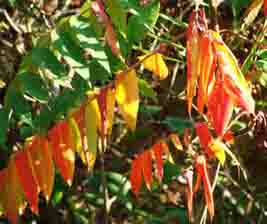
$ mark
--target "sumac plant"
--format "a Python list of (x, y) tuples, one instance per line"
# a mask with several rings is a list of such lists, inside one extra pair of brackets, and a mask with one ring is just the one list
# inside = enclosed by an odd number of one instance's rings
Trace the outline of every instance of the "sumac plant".
[[(187, 209), (187, 219), (192, 222), (197, 219), (194, 203), (199, 195), (203, 195), (201, 210), (204, 218), (208, 212), (211, 222), (216, 214), (216, 205), (214, 198), (218, 177), (228, 162), (228, 167), (233, 163), (246, 174), (235, 154), (235, 130), (231, 127), (245, 114), (247, 119), (255, 116), (255, 102), (251, 94), (252, 84), (242, 72), (250, 69), (251, 56), (245, 61), (244, 69), (240, 67), (239, 62), (222, 38), (218, 23), (212, 30), (205, 13), (214, 6), (216, 11), (221, 1), (215, 1), (209, 6), (196, 0), (188, 19), (188, 25), (160, 13), (160, 1), (156, 0), (145, 1), (125, 0), (87, 0), (80, 9), (79, 14), (59, 18), (51, 29), (35, 40), (33, 48), (23, 58), (16, 76), (8, 86), (5, 93), (3, 106), (0, 111), (1, 124), (3, 128), (0, 138), (1, 148), (5, 149), (9, 157), (0, 173), (0, 198), (1, 212), (12, 224), (19, 223), (19, 216), (26, 208), (38, 216), (41, 198), (49, 204), (58, 181), (55, 177), (60, 175), (66, 184), (71, 186), (78, 170), (86, 167), (86, 174), (91, 177), (96, 172), (100, 173), (102, 198), (105, 202), (100, 206), (104, 211), (103, 223), (109, 223), (109, 213), (113, 202), (119, 197), (121, 204), (128, 200), (125, 195), (109, 197), (112, 193), (108, 184), (108, 172), (112, 171), (108, 155), (120, 155), (120, 160), (127, 161), (128, 172), (124, 173), (124, 181), (129, 187), (127, 195), (132, 197), (128, 206), (129, 210), (142, 197), (155, 191), (165, 188), (170, 181), (166, 181), (165, 173), (168, 166), (174, 168), (177, 173), (176, 177), (183, 180), (184, 205)], [(164, 20), (182, 29), (185, 35), (184, 46), (163, 38), (169, 36), (156, 26), (158, 20)], [(182, 72), (186, 77), (186, 85), (181, 93), (174, 93), (175, 79), (174, 62), (187, 65)], [(168, 101), (173, 98), (177, 101), (183, 102), (178, 109), (188, 111), (185, 119), (169, 114)], [(119, 140), (128, 134), (139, 144), (133, 144), (125, 151)], [(263, 4), (266, 12), (266, 1), (256, 1), (248, 9), (248, 20), (256, 6), (258, 12)], [(178, 52), (177, 58), (164, 55), (169, 42)], [(6, 134), (14, 130), (18, 132), (16, 140), (10, 140)], [(176, 155), (183, 156), (184, 164), (179, 164), (176, 160)], [(154, 41), (150, 49), (144, 49), (145, 44)], [(166, 84), (169, 80), (171, 87), (166, 90)], [(145, 137), (140, 144), (138, 136)]]

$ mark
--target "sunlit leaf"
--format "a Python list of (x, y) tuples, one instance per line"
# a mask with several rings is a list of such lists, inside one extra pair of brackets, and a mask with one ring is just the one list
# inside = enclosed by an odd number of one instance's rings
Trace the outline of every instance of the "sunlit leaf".
[(196, 168), (197, 172), (203, 183), (204, 187), (204, 192), (207, 208), (208, 206), (208, 211), (211, 218), (212, 220), (214, 216), (214, 208), (213, 193), (210, 182), (207, 169), (207, 165), (206, 160), (204, 156), (198, 156), (196, 160)]
[(188, 112), (191, 116), (192, 100), (196, 93), (196, 90), (197, 80), (199, 76), (200, 70), (200, 60), (201, 62), (200, 53), (200, 38), (201, 33), (207, 30), (207, 23), (204, 10), (202, 9), (198, 11), (193, 11), (189, 19), (189, 24), (187, 32), (187, 50), (186, 54), (187, 70), (187, 92), (188, 108)]
[(212, 45), (212, 39), (210, 33), (205, 33), (207, 34), (203, 34), (200, 38), (199, 49), (200, 61), (199, 82), (198, 93), (197, 104), (199, 112), (202, 113), (205, 105), (207, 104), (209, 92), (208, 91), (211, 85), (211, 81), (212, 81), (214, 77), (214, 73), (216, 65), (216, 58), (214, 55), (214, 53)]
[(88, 163), (87, 165), (89, 169), (93, 169), (96, 160), (97, 152), (97, 129), (99, 126), (99, 122), (101, 119), (99, 111), (99, 107), (96, 99), (89, 99), (89, 101), (86, 106), (85, 113), (85, 124), (86, 130), (87, 148), (86, 152), (87, 150), (86, 156)]
[(220, 72), (223, 77), (224, 87), (227, 94), (231, 97), (235, 104), (239, 106), (249, 113), (254, 113), (255, 107), (255, 103), (251, 95), (251, 91), (248, 84), (241, 71), (238, 65), (237, 60), (230, 50), (225, 44), (218, 33), (212, 32), (214, 40), (213, 42), (216, 53), (218, 60), (218, 65)]
[(125, 120), (128, 127), (133, 131), (135, 130), (139, 105), (139, 96), (138, 81), (136, 75), (135, 70), (132, 70), (127, 73), (121, 73), (116, 76), (116, 82), (115, 80), (116, 90), (116, 100), (118, 104), (120, 112)]
[(33, 165), (30, 157), (29, 150), (30, 145), (28, 144), (25, 149), (18, 152), (16, 154), (14, 158), (15, 162), (16, 170), (19, 180), (26, 198), (30, 205), (32, 212), (38, 214), (38, 193), (39, 193), (37, 180), (33, 169)]
[(70, 185), (71, 185), (73, 177), (75, 164), (75, 154), (74, 149), (71, 148), (71, 136), (70, 132), (71, 130), (67, 121), (60, 121), (51, 130), (50, 129), (48, 134), (52, 149), (53, 154), (53, 158), (64, 180)]
[(225, 148), (227, 148), (227, 146), (222, 142), (220, 141), (222, 140), (216, 139), (212, 141), (209, 146), (210, 150), (214, 153), (215, 157), (218, 159), (222, 166), (223, 164), (224, 166), (226, 156), (225, 155)]
[(52, 192), (54, 184), (55, 171), (54, 166), (52, 155), (52, 152), (49, 145), (48, 140), (44, 137), (38, 136), (34, 136), (32, 140), (31, 147), (29, 147), (29, 151), (32, 162), (33, 168), (36, 175), (37, 182), (40, 189), (44, 194), (48, 202), (49, 198), (50, 199)]
[(0, 171), (0, 203), (1, 207), (3, 210), (3, 214), (7, 216), (8, 220), (13, 224), (19, 223), (18, 222), (18, 216), (22, 211), (25, 207), (25, 200), (23, 192), (21, 188), (21, 184), (17, 175), (19, 175), (17, 173), (16, 166), (14, 162), (14, 158), (13, 156), (9, 162), (9, 163), (8, 167)]
[(155, 75), (161, 80), (167, 78), (168, 74), (168, 69), (163, 59), (163, 58), (162, 54), (158, 53), (155, 53), (148, 57), (147, 55), (146, 55), (139, 57), (139, 60), (141, 60), (144, 67), (146, 69), (150, 71)]

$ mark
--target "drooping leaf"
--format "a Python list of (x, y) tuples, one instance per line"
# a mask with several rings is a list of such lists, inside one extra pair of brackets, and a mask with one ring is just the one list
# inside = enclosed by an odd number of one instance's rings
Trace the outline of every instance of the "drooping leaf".
[(156, 53), (149, 56), (145, 55), (138, 58), (142, 61), (142, 65), (144, 66), (144, 68), (150, 71), (161, 80), (167, 78), (168, 74), (168, 69), (163, 59), (162, 54), (158, 53)]
[(218, 65), (220, 72), (223, 77), (224, 85), (225, 90), (230, 97), (231, 97), (235, 104), (239, 106), (249, 113), (254, 114), (255, 108), (255, 103), (251, 95), (251, 91), (248, 84), (243, 75), (238, 65), (238, 63), (235, 57), (230, 50), (225, 44), (218, 33), (212, 32), (214, 40), (213, 43), (216, 53), (218, 60)]
[(159, 182), (161, 182), (163, 177), (163, 156), (164, 150), (160, 143), (157, 143), (152, 146), (152, 152), (154, 156), (156, 163), (156, 175), (158, 179)]
[(205, 34), (204, 34), (200, 37), (199, 44), (199, 54), (200, 60), (199, 64), (200, 68), (199, 75), (199, 84), (198, 93), (197, 104), (199, 112), (202, 113), (205, 105), (207, 104), (209, 92), (208, 91), (210, 87), (212, 81), (214, 77), (214, 73), (216, 65), (216, 58), (214, 55), (214, 53), (212, 45), (212, 39), (210, 34), (209, 32)]
[(99, 107), (96, 99), (89, 99), (89, 101), (86, 106), (85, 111), (85, 122), (86, 136), (87, 142), (86, 159), (89, 163), (87, 165), (89, 169), (93, 169), (96, 160), (97, 152), (97, 130), (101, 123), (101, 116), (99, 111)]
[(151, 190), (151, 185), (153, 180), (152, 173), (152, 155), (150, 150), (145, 150), (140, 156), (140, 158), (142, 166), (142, 172), (147, 189)]
[(107, 134), (110, 135), (111, 135), (112, 131), (114, 115), (115, 107), (115, 89), (111, 88), (108, 88), (106, 98), (107, 96), (107, 101), (106, 99), (107, 105), (106, 104), (107, 110)]
[(50, 129), (48, 134), (52, 149), (53, 154), (53, 158), (59, 170), (61, 175), (66, 182), (70, 185), (71, 185), (73, 177), (75, 164), (75, 153), (73, 149), (71, 147), (71, 136), (70, 132), (71, 130), (67, 121), (59, 121), (51, 130)]
[(220, 78), (217, 78), (215, 85), (209, 97), (208, 102), (208, 114), (215, 130), (218, 136), (223, 136), (226, 132), (229, 127), (228, 126), (231, 119), (234, 107), (234, 106), (233, 102), (231, 98), (225, 90), (224, 83)]
[(214, 208), (213, 193), (209, 178), (207, 169), (207, 165), (206, 160), (204, 156), (198, 156), (196, 160), (196, 168), (197, 172), (203, 183), (204, 187), (204, 192), (207, 208), (208, 206), (208, 211), (211, 218), (212, 220), (214, 216)]
[(30, 205), (32, 212), (38, 214), (38, 194), (39, 192), (38, 185), (35, 172), (34, 173), (33, 165), (31, 160), (29, 151), (31, 146), (32, 145), (28, 144), (25, 149), (18, 152), (16, 154), (14, 158), (15, 165), (16, 167), (16, 171), (21, 185), (26, 198)]
[(0, 206), (3, 210), (3, 214), (7, 216), (8, 220), (13, 224), (19, 223), (18, 222), (18, 216), (22, 211), (25, 207), (25, 205), (26, 205), (24, 196), (18, 176), (15, 163), (14, 162), (14, 158), (13, 156), (9, 162), (9, 163), (8, 167), (0, 171)]
[(203, 32), (207, 31), (207, 23), (204, 10), (202, 8), (201, 10), (193, 11), (189, 19), (189, 24), (187, 32), (187, 49), (186, 53), (187, 71), (187, 92), (188, 108), (188, 112), (191, 116), (192, 102), (194, 95), (195, 97), (196, 91), (196, 87), (198, 78), (200, 74), (200, 63), (201, 59), (200, 54), (200, 39)]
[(137, 196), (138, 196), (142, 183), (142, 163), (139, 156), (132, 161), (132, 162), (130, 178), (130, 181), (133, 193)]
[(139, 96), (138, 81), (136, 75), (135, 70), (132, 70), (126, 73), (121, 73), (116, 76), (116, 82), (115, 80), (116, 90), (116, 100), (118, 104), (121, 113), (126, 122), (127, 126), (133, 131), (135, 130), (139, 105)]
[(38, 136), (34, 136), (32, 140), (31, 147), (29, 147), (29, 151), (33, 166), (34, 171), (36, 175), (36, 179), (41, 191), (43, 192), (47, 200), (48, 202), (50, 198), (53, 190), (55, 173), (54, 165), (52, 156), (52, 152), (49, 146), (48, 140), (44, 137)]

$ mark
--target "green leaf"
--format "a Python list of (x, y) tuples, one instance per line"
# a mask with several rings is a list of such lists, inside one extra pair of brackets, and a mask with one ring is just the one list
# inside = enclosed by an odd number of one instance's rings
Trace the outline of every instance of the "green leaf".
[(16, 85), (15, 80), (14, 82), (10, 84), (8, 88), (7, 93), (4, 100), (4, 107), (8, 109), (8, 110), (12, 110), (15, 114), (15, 115), (19, 115), (27, 113), (31, 111), (31, 108), (29, 103), (27, 102), (22, 93)]
[(261, 60), (257, 60), (256, 63), (257, 68), (263, 71), (267, 71), (267, 60), (265, 60), (259, 59)]
[(35, 47), (37, 48), (33, 48), (31, 52), (26, 56), (25, 57), (22, 63), (20, 70), (21, 72), (25, 72), (30, 70), (39, 68), (43, 69), (47, 69), (53, 74), (55, 79), (60, 79), (68, 74), (64, 66), (60, 63), (55, 55), (47, 48), (41, 48)]
[(256, 53), (256, 55), (260, 57), (262, 59), (267, 59), (267, 49), (261, 49), (263, 50), (258, 50)]
[[(80, 47), (84, 49), (86, 52), (92, 59), (89, 66), (90, 66), (90, 71), (91, 71), (90, 76), (91, 79), (97, 78), (97, 80), (104, 80), (111, 76), (111, 72), (109, 63), (108, 58), (106, 54), (104, 46), (99, 42), (96, 34), (93, 29), (90, 25), (87, 20), (81, 17), (76, 17), (72, 16), (69, 21), (70, 27), (71, 32), (73, 37), (78, 42)], [(97, 72), (93, 71), (92, 70), (97, 68)]]
[(83, 57), (83, 53), (79, 46), (71, 39), (71, 36), (69, 32), (65, 31), (53, 31), (52, 34), (53, 41), (52, 46), (67, 62), (74, 70), (76, 72), (83, 78), (88, 80), (90, 76), (89, 70), (89, 66), (86, 61)]
[(35, 99), (42, 103), (44, 103), (48, 101), (49, 97), (49, 91), (47, 87), (45, 85), (43, 81), (40, 76), (36, 74), (27, 73), (23, 73), (18, 75), (17, 79), (20, 83), (20, 85), (22, 92), (28, 94)]
[(171, 131), (176, 132), (179, 134), (183, 134), (185, 129), (188, 128), (192, 128), (193, 126), (193, 125), (192, 121), (183, 119), (181, 118), (174, 117), (168, 116), (170, 117), (166, 117), (166, 119), (162, 121), (162, 123), (167, 125)]
[(157, 102), (157, 99), (156, 94), (152, 87), (151, 86), (146, 80), (142, 79), (139, 78), (138, 80), (139, 90), (141, 95), (145, 97), (149, 98), (156, 102)]
[(171, 163), (168, 161), (166, 161), (164, 165), (164, 170), (163, 183), (168, 184), (173, 181), (174, 178), (179, 178), (177, 177), (181, 174), (180, 167), (175, 164)]
[(127, 25), (126, 10), (124, 9), (122, 4), (120, 4), (120, 0), (106, 0), (105, 3), (107, 7), (106, 8), (107, 12), (109, 15), (113, 23), (120, 33), (125, 37), (126, 37), (127, 29)]
[(9, 113), (11, 113), (7, 110), (3, 108), (1, 108), (0, 111), (0, 129), (1, 127), (0, 136), (0, 144), (1, 146), (5, 146), (6, 140), (6, 136), (9, 124)]
[(146, 32), (152, 29), (154, 25), (155, 25), (159, 15), (160, 6), (159, 1), (153, 1), (153, 2), (144, 7), (137, 11), (137, 14), (131, 16), (129, 20), (128, 27), (128, 34), (129, 42), (132, 43), (137, 43), (143, 39), (144, 39)]

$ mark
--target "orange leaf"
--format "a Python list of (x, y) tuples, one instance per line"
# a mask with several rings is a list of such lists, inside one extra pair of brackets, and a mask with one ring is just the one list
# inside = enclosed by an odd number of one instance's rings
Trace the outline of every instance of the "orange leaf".
[(126, 122), (127, 126), (133, 131), (135, 130), (139, 105), (139, 94), (138, 83), (135, 70), (132, 70), (127, 73), (121, 73), (116, 76), (116, 82), (115, 80), (116, 90), (116, 99), (121, 113)]
[(231, 98), (225, 91), (224, 82), (218, 78), (217, 78), (215, 86), (212, 91), (209, 97), (208, 104), (208, 113), (211, 119), (210, 119), (216, 132), (218, 136), (223, 136), (226, 132), (228, 128), (229, 123), (231, 119), (234, 107), (233, 102)]
[(198, 156), (196, 160), (196, 169), (197, 171), (200, 176), (204, 186), (204, 193), (206, 202), (211, 219), (213, 219), (214, 215), (214, 208), (213, 193), (210, 182), (208, 174), (206, 160), (204, 156)]
[(52, 193), (54, 182), (54, 178), (55, 174), (54, 165), (52, 158), (52, 153), (50, 150), (48, 140), (44, 137), (38, 136), (34, 136), (33, 138), (31, 147), (29, 147), (29, 151), (33, 166), (35, 174), (36, 174), (37, 182), (40, 189), (44, 194), (47, 200), (47, 202), (50, 198)]
[(70, 185), (71, 185), (73, 177), (74, 172), (75, 160), (75, 154), (72, 148), (71, 147), (71, 141), (70, 128), (67, 122), (65, 121), (60, 121), (57, 125), (52, 128), (48, 133), (51, 144), (53, 155), (54, 160), (64, 180)]
[(146, 69), (150, 71), (157, 76), (158, 76), (159, 79), (162, 80), (166, 78), (167, 78), (168, 74), (168, 69), (163, 59), (162, 54), (158, 53), (155, 53), (148, 57), (147, 55), (146, 55), (139, 57), (139, 60), (141, 60), (144, 67)]
[(230, 144), (234, 144), (234, 136), (231, 130), (229, 130), (224, 134), (223, 139), (225, 142)]
[(200, 59), (199, 83), (198, 93), (197, 104), (199, 112), (202, 113), (205, 105), (207, 104), (208, 94), (208, 90), (212, 81), (214, 77), (214, 73), (216, 65), (216, 58), (214, 54), (212, 43), (212, 39), (211, 34), (207, 32), (207, 33), (202, 35), (200, 38), (200, 47), (199, 51), (200, 57), (199, 61)]
[(189, 128), (185, 128), (184, 133), (183, 141), (185, 146), (188, 147), (190, 143), (191, 139), (190, 141), (191, 137), (191, 129)]
[(114, 117), (115, 103), (115, 89), (111, 88), (108, 88), (107, 93), (107, 98), (106, 102), (107, 100), (107, 106), (106, 104), (107, 110), (107, 131), (108, 135), (111, 135), (112, 131), (113, 121)]
[(32, 212), (38, 214), (38, 192), (39, 194), (37, 180), (33, 169), (33, 165), (30, 156), (29, 151), (31, 146), (32, 145), (28, 144), (25, 149), (20, 151), (16, 153), (15, 158), (14, 157), (18, 177), (20, 182), (26, 198), (30, 205)]
[(130, 181), (133, 193), (137, 196), (138, 196), (142, 183), (142, 163), (140, 157), (138, 157), (132, 161), (131, 172), (130, 177)]
[(3, 213), (7, 216), (10, 222), (10, 223), (15, 224), (18, 222), (18, 216), (22, 211), (25, 207), (25, 201), (23, 192), (17, 175), (16, 166), (14, 162), (14, 158), (13, 156), (9, 162), (9, 163), (8, 167), (0, 171), (0, 203), (3, 209)]
[(153, 154), (154, 152), (154, 157), (156, 161), (156, 175), (158, 179), (159, 183), (160, 182), (162, 181), (163, 173), (164, 169), (163, 171), (163, 157), (162, 159), (164, 151), (160, 143), (156, 143), (158, 144), (154, 144), (152, 148)]
[(187, 32), (187, 50), (186, 54), (187, 66), (187, 89), (188, 111), (191, 116), (192, 101), (194, 95), (195, 96), (197, 81), (200, 74), (200, 36), (203, 32), (207, 31), (207, 23), (204, 10), (202, 8), (201, 10), (193, 11), (189, 19), (189, 24)]

